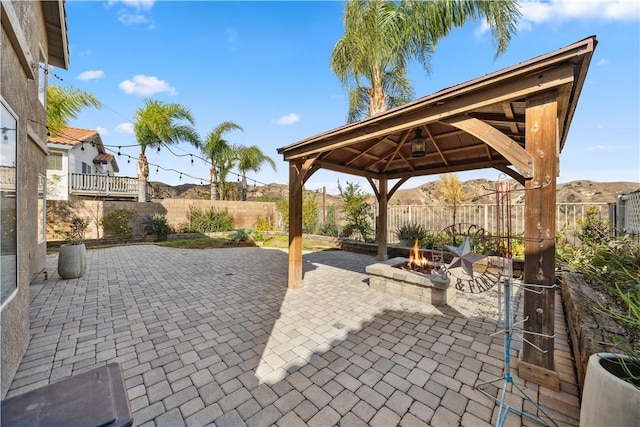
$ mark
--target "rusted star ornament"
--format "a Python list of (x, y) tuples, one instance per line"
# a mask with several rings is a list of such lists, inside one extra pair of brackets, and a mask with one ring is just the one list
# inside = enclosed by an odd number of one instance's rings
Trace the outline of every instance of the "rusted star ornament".
[(459, 247), (451, 246), (446, 246), (449, 251), (455, 255), (448, 267), (450, 269), (461, 267), (466, 274), (473, 278), (473, 264), (486, 256), (471, 252), (470, 237), (465, 237), (463, 242)]

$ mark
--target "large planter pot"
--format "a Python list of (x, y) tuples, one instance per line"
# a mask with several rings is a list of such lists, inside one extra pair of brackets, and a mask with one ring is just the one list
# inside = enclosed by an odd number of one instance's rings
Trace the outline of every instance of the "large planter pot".
[(405, 247), (413, 247), (415, 243), (415, 239), (399, 239), (399, 242), (400, 246)]
[(77, 278), (83, 276), (86, 270), (86, 249), (85, 244), (64, 244), (66, 245), (61, 245), (58, 258), (58, 273), (61, 278), (66, 279)]
[[(587, 368), (585, 382), (581, 404), (580, 421), (580, 427), (598, 426), (611, 427), (638, 426), (640, 421), (640, 390), (632, 384), (621, 379), (620, 376), (626, 376), (620, 363), (619, 359), (630, 360), (625, 356), (608, 353), (597, 353), (590, 356)], [(634, 373), (640, 376), (640, 371)]]

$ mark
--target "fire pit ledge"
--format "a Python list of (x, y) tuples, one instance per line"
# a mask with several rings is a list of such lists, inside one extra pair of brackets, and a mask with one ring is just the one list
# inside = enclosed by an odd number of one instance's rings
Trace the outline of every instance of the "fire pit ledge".
[(438, 305), (446, 305), (456, 291), (449, 286), (449, 279), (438, 274), (423, 274), (401, 269), (394, 266), (407, 263), (408, 259), (401, 257), (397, 257), (367, 266), (365, 270), (369, 275), (369, 286), (372, 290), (384, 292), (395, 295), (402, 296), (429, 304)]

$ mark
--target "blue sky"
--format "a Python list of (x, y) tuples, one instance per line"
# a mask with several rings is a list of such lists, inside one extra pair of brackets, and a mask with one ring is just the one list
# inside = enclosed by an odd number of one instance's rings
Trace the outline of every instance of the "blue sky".
[[(234, 144), (257, 145), (277, 162), (277, 173), (267, 165), (258, 174), (249, 173), (249, 183), (288, 183), (288, 169), (276, 149), (345, 124), (347, 109), (346, 92), (329, 68), (331, 50), (343, 33), (343, 3), (336, 1), (244, 2), (197, 1), (193, 2), (128, 0), (124, 1), (66, 1), (70, 51), (70, 70), (51, 69), (63, 82), (50, 76), (50, 84), (67, 85), (94, 93), (106, 107), (99, 110), (85, 110), (70, 125), (98, 130), (107, 148), (123, 154), (117, 159), (123, 176), (136, 176), (135, 165), (139, 147), (124, 147), (136, 143), (130, 126), (135, 112), (147, 98), (179, 103), (189, 108), (195, 117), (197, 131), (203, 137), (222, 121), (232, 121), (244, 127), (244, 132), (229, 132), (225, 138)], [(432, 58), (432, 72), (429, 77), (417, 63), (409, 68), (417, 98), (554, 50), (595, 34), (599, 40), (561, 159), (559, 183), (579, 179), (640, 182), (640, 3), (636, 0), (602, 1), (519, 1), (523, 12), (519, 30), (505, 54), (494, 61), (494, 45), (482, 22), (471, 23), (441, 40)], [(165, 149), (147, 154), (150, 163), (185, 174), (150, 167), (150, 180), (171, 184), (208, 182), (209, 166), (202, 160), (188, 155), (179, 157)], [(357, 182), (369, 193), (370, 186), (359, 178), (321, 170), (306, 182), (309, 189), (327, 188), (330, 193), (337, 193), (337, 180)], [(462, 180), (477, 178), (497, 179), (500, 173), (489, 169), (459, 174)], [(175, 154), (201, 154), (188, 143), (170, 147)], [(438, 176), (411, 179), (403, 188), (413, 188)]]

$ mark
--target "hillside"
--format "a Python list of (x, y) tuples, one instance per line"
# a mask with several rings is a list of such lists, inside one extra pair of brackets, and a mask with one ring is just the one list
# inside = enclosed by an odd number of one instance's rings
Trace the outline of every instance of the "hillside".
[[(607, 182), (603, 183), (586, 180), (581, 180), (557, 185), (557, 203), (600, 203), (615, 202), (618, 195), (640, 190), (640, 184), (632, 182)], [(442, 198), (438, 189), (438, 181), (433, 181), (414, 188), (399, 189), (389, 203), (396, 205), (426, 205), (442, 203)], [(164, 198), (209, 199), (209, 187), (204, 185), (184, 184), (177, 186), (172, 186), (159, 182), (151, 182), (155, 198), (159, 199)], [(484, 179), (476, 179), (463, 182), (465, 190), (469, 195), (470, 203), (484, 204), (495, 202), (494, 190), (495, 182)], [(248, 186), (248, 200), (252, 201), (269, 200), (277, 200), (288, 197), (288, 184), (273, 183), (263, 186)], [(523, 186), (512, 180), (512, 203), (524, 203), (524, 198)], [(331, 205), (340, 203), (340, 198), (335, 195), (327, 195), (327, 204)], [(369, 192), (369, 187), (362, 190)]]

